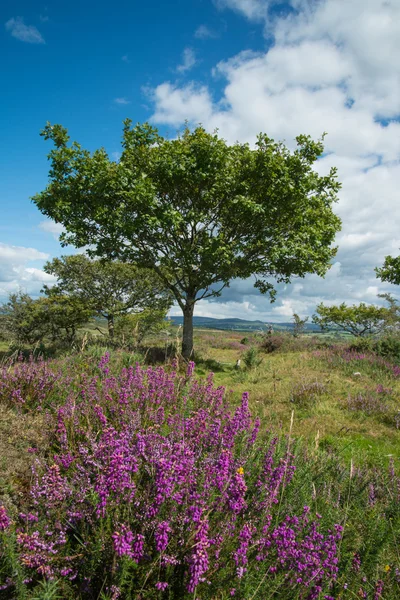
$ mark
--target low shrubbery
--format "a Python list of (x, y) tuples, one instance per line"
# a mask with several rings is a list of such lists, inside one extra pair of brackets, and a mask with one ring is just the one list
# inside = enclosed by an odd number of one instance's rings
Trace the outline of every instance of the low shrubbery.
[[(351, 598), (397, 599), (400, 576), (395, 540), (400, 530), (400, 482), (392, 467), (387, 471), (346, 468), (334, 454), (315, 449), (311, 453), (288, 436), (267, 435), (250, 413), (247, 392), (236, 409), (230, 406), (223, 387), (215, 387), (211, 373), (205, 381), (195, 380), (191, 362), (186, 373), (179, 376), (174, 367), (144, 368), (138, 365), (121, 368), (119, 356), (89, 352), (49, 363), (19, 363), (0, 372), (0, 401), (17, 410), (47, 410), (48, 446), (38, 451), (31, 483), (17, 504), (0, 507), (0, 598), (26, 598), (175, 600), (186, 598), (209, 600), (276, 598), (299, 600)], [(317, 381), (294, 391), (298, 403), (326, 392)], [(378, 389), (377, 395), (390, 394)]]

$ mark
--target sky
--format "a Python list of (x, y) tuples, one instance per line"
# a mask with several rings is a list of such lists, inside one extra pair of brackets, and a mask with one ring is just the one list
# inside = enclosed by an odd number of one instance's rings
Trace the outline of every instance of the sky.
[(278, 287), (277, 301), (272, 304), (253, 287), (254, 280), (234, 280), (218, 300), (198, 302), (196, 315), (288, 322), (295, 311), (302, 316), (312, 315), (318, 303), (381, 303), (376, 294), (388, 292), (400, 297), (399, 288), (378, 281), (373, 270), (388, 256), (400, 253), (400, 0), (187, 0), (134, 2), (130, 1), (78, 0), (37, 2), (33, 0), (2, 0), (0, 10), (1, 89), (0, 110), (2, 121), (0, 156), (0, 302), (19, 288), (36, 297), (44, 283), (51, 283), (51, 277), (42, 271), (45, 261), (76, 250), (61, 248), (58, 239), (61, 227), (46, 219), (29, 199), (47, 185), (49, 144), (38, 135), (47, 121), (64, 125), (72, 137), (91, 151), (103, 145), (113, 159), (118, 161), (123, 120), (128, 117), (135, 122), (151, 121), (163, 134), (173, 137), (186, 121), (214, 130), (227, 140), (253, 143), (260, 131), (294, 149), (294, 137), (304, 132), (317, 139), (326, 131), (325, 154), (315, 167), (321, 174), (336, 166), (342, 186), (335, 210), (344, 223), (336, 239), (339, 250), (325, 279), (312, 275)]

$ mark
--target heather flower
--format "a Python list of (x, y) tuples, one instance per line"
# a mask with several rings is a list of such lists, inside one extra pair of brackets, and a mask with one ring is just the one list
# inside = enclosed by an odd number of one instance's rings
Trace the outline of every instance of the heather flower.
[(166, 590), (169, 584), (166, 582), (157, 582), (155, 585), (156, 589), (162, 591)]
[(156, 548), (158, 552), (163, 552), (168, 545), (169, 535), (171, 533), (171, 529), (169, 525), (166, 521), (163, 521), (158, 524), (156, 532), (155, 531)]
[(376, 583), (375, 587), (374, 596), (374, 600), (379, 600), (382, 598), (382, 594), (384, 587), (384, 583), (382, 580), (378, 580)]
[(195, 547), (189, 562), (189, 573), (190, 579), (187, 588), (190, 593), (193, 593), (201, 580), (203, 575), (207, 572), (209, 565), (209, 560), (207, 551), (209, 546), (208, 533), (209, 526), (208, 522), (205, 518), (200, 524), (195, 535)]
[(9, 526), (12, 520), (8, 517), (7, 512), (4, 506), (0, 506), (0, 531), (2, 531), (6, 530)]
[(121, 525), (120, 531), (115, 531), (112, 535), (114, 545), (114, 549), (118, 556), (124, 556), (122, 555), (132, 556), (132, 545), (134, 538), (133, 534), (125, 525)]

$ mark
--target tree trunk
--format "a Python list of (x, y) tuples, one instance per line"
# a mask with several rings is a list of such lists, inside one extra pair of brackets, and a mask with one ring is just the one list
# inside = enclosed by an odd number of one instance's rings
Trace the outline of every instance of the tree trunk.
[(185, 307), (183, 311), (183, 325), (182, 348), (182, 355), (184, 359), (188, 360), (193, 358), (193, 324), (194, 302), (190, 300), (188, 300)]
[(108, 325), (108, 329), (109, 337), (112, 338), (114, 337), (114, 315), (108, 315), (107, 318)]

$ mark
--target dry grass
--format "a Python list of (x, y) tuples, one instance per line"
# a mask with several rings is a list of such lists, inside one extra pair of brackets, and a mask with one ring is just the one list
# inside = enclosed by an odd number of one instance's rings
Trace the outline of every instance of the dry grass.
[[(44, 452), (46, 448), (45, 418), (43, 414), (34, 413), (20, 414), (0, 404), (0, 504), (4, 504), (11, 509), (17, 502), (18, 497), (23, 495), (31, 477), (31, 466), (36, 457)], [(31, 448), (39, 449), (39, 452), (27, 452)]]

